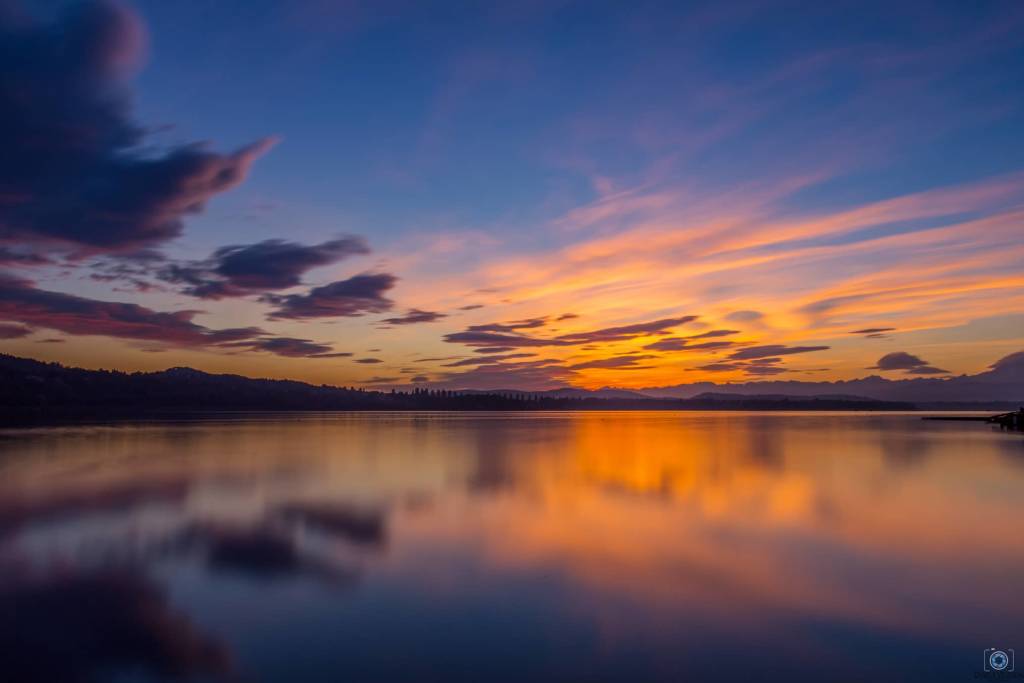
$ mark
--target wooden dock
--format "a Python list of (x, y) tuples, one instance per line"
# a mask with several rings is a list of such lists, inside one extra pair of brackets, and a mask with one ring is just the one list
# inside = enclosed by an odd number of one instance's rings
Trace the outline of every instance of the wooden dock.
[(978, 421), (997, 425), (1002, 429), (1024, 432), (1024, 406), (1016, 411), (989, 416), (927, 416), (921, 419), (928, 420), (955, 421)]

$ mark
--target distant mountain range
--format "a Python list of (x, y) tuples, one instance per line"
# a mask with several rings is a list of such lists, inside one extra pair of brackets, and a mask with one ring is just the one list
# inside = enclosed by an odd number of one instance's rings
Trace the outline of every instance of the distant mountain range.
[(874, 375), (859, 379), (817, 382), (768, 380), (742, 383), (717, 384), (713, 382), (701, 382), (640, 389), (641, 394), (654, 397), (690, 398), (711, 392), (720, 395), (748, 395), (752, 394), (796, 397), (819, 396), (853, 396), (888, 401), (900, 401), (926, 405), (946, 403), (1024, 403), (1024, 350), (1007, 356), (993, 364), (989, 370), (978, 374), (943, 378), (917, 378), (893, 380)]
[(479, 393), (524, 394), (578, 398), (631, 399), (655, 398), (690, 399), (725, 401), (742, 399), (767, 401), (800, 398), (841, 401), (892, 401), (913, 404), (917, 407), (934, 409), (1011, 408), (1024, 404), (1024, 352), (1018, 352), (1000, 359), (986, 371), (978, 374), (943, 378), (913, 378), (892, 380), (876, 375), (858, 379), (830, 381), (764, 380), (736, 383), (698, 382), (630, 390), (608, 387), (595, 390), (564, 388), (538, 392), (502, 389)]
[(0, 354), (0, 410), (8, 420), (45, 419), (49, 417), (231, 410), (630, 410), (905, 410), (918, 408), (1009, 409), (1024, 401), (1024, 352), (1003, 358), (988, 371), (977, 375), (940, 379), (889, 380), (879, 377), (833, 382), (764, 381), (722, 385), (704, 382), (632, 391), (613, 388), (594, 390), (563, 388), (540, 392), (513, 390), (471, 391), (421, 389), (378, 391), (210, 373), (183, 367), (148, 373), (82, 369)]

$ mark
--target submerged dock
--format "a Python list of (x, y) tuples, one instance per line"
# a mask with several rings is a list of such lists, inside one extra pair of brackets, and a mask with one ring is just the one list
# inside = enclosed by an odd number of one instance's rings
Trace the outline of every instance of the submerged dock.
[(928, 420), (955, 421), (978, 421), (998, 425), (1000, 428), (1015, 431), (1024, 431), (1024, 406), (1016, 411), (989, 416), (927, 416), (921, 419)]

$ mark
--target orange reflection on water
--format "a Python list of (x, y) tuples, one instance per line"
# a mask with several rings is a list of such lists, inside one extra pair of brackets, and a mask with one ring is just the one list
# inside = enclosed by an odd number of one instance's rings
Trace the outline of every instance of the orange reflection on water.
[[(49, 576), (55, 566), (89, 575), (109, 565), (161, 581), (175, 598), (174, 609), (201, 620), (209, 605), (218, 605), (217, 642), (244, 641), (255, 611), (266, 624), (300, 633), (330, 616), (338, 635), (358, 628), (353, 603), (400, 621), (449, 623), (477, 604), (499, 621), (543, 617), (545, 647), (569, 647), (582, 664), (625, 660), (641, 650), (653, 678), (701, 670), (736, 642), (787, 670), (801, 671), (809, 640), (820, 660), (871, 676), (893, 665), (879, 643), (891, 641), (934, 657), (938, 667), (1003, 633), (1022, 632), (1024, 613), (1011, 596), (1023, 590), (1024, 545), (1018, 532), (1023, 509), (1024, 451), (1020, 438), (975, 425), (923, 423), (914, 415), (680, 413), (577, 413), (573, 414), (312, 415), (4, 433), (0, 443), (0, 569), (16, 587), (23, 576)], [(263, 631), (238, 664), (242, 669), (279, 656), (272, 631)], [(464, 635), (497, 667), (504, 651), (494, 636), (472, 630)], [(389, 659), (384, 649), (353, 652), (331, 639), (333, 653), (343, 650), (373, 671)], [(317, 598), (297, 607), (290, 596), (301, 586)], [(600, 634), (592, 647), (577, 643), (582, 627)], [(251, 596), (227, 604), (223, 595)], [(423, 667), (440, 666), (423, 653)]]
[[(1016, 532), (1022, 506), (1005, 481), (1008, 474), (1020, 482), (1024, 471), (1012, 455), (990, 446), (988, 433), (922, 432), (913, 415), (893, 430), (894, 417), (709, 415), (593, 415), (571, 419), (558, 437), (515, 453), (523, 457), (508, 465), (516, 481), (515, 490), (471, 501), (448, 501), (454, 508), (473, 510), (453, 524), (454, 512), (412, 522), (427, 545), (465, 544), (468, 536), (482, 548), (490, 571), (553, 571), (657, 609), (685, 609), (732, 621), (774, 609), (863, 621), (884, 627), (930, 631), (950, 629), (936, 613), (985, 605), (994, 615), (1020, 619), (1016, 607), (1005, 604), (1006, 587), (1021, 585), (1014, 568), (1024, 566), (1024, 546)], [(875, 573), (857, 574), (857, 565), (874, 566)], [(969, 638), (970, 624), (957, 624)]]

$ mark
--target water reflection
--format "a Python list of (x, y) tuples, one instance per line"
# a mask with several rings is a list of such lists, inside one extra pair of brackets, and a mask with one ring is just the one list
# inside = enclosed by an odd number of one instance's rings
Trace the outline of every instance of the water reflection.
[(141, 669), (164, 678), (191, 678), (204, 673), (224, 678), (232, 672), (229, 655), (221, 643), (197, 631), (187, 617), (170, 606), (164, 591), (142, 573), (127, 570), (79, 572), (56, 569), (44, 576), (19, 575), (17, 568), (5, 567), (4, 584), (0, 591), (0, 644), (5, 680), (42, 683), (87, 681), (94, 680), (106, 673)]
[(966, 680), (979, 666), (981, 649), (1024, 634), (1024, 609), (1015, 598), (1023, 588), (1021, 439), (971, 424), (921, 423), (914, 415), (566, 414), (330, 415), (8, 431), (0, 439), (0, 679), (13, 681), (230, 680), (818, 680), (824, 670), (829, 680)]

